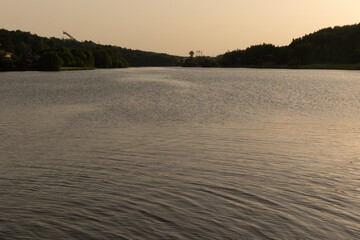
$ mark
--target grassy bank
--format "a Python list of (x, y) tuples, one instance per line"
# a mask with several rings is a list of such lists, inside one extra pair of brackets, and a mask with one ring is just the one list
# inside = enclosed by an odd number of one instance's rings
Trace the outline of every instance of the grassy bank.
[[(283, 65), (248, 65), (234, 66), (230, 66), (230, 68), (249, 68), (270, 69), (315, 69), (342, 70), (360, 70), (360, 63), (358, 64), (318, 64), (298, 65), (293, 66)], [(227, 68), (229, 67), (224, 67)]]
[(63, 71), (70, 71), (85, 70), (93, 70), (96, 68), (88, 67), (61, 67), (60, 70)]
[(304, 69), (330, 69), (347, 70), (360, 70), (360, 64), (311, 64), (307, 65), (300, 65), (293, 68)]

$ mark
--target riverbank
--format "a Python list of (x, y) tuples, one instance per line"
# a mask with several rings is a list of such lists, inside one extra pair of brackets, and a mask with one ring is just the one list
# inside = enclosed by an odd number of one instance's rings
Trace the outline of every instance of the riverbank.
[(249, 66), (245, 65), (240, 66), (222, 67), (223, 68), (247, 68), (268, 69), (312, 69), (317, 70), (315, 69), (334, 70), (360, 70), (360, 64), (311, 64), (307, 65), (298, 65), (294, 66), (280, 65), (260, 65), (256, 66), (252, 65)]
[(346, 70), (360, 70), (360, 64), (312, 64), (308, 65), (301, 65), (293, 68), (304, 69), (329, 69)]
[(86, 70), (95, 70), (95, 68), (91, 67), (62, 67), (61, 66), (60, 71), (71, 71)]

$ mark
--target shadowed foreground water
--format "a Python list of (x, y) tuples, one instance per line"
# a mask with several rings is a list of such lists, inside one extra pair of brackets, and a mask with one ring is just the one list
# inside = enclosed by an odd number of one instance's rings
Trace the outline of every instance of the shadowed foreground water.
[(212, 69), (140, 68), (136, 69), (48, 73), (31, 72), (19, 73), (0, 73), (0, 239), (359, 239), (360, 221), (360, 72), (351, 71)]

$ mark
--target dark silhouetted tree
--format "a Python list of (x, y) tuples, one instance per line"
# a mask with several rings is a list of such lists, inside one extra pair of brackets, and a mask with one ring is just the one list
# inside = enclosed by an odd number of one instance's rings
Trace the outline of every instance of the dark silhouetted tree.
[(39, 64), (40, 70), (47, 71), (59, 71), (62, 65), (63, 65), (63, 61), (62, 60), (56, 52), (52, 51), (48, 52), (44, 52), (40, 58), (39, 60)]

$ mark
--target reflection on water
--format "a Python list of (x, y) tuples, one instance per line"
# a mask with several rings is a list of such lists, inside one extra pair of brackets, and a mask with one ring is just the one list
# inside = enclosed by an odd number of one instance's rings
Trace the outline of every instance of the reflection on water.
[(48, 73), (31, 72), (23, 73), (0, 73), (0, 239), (358, 239), (360, 227), (360, 74), (355, 71), (319, 71), (285, 70), (143, 68), (122, 70)]

